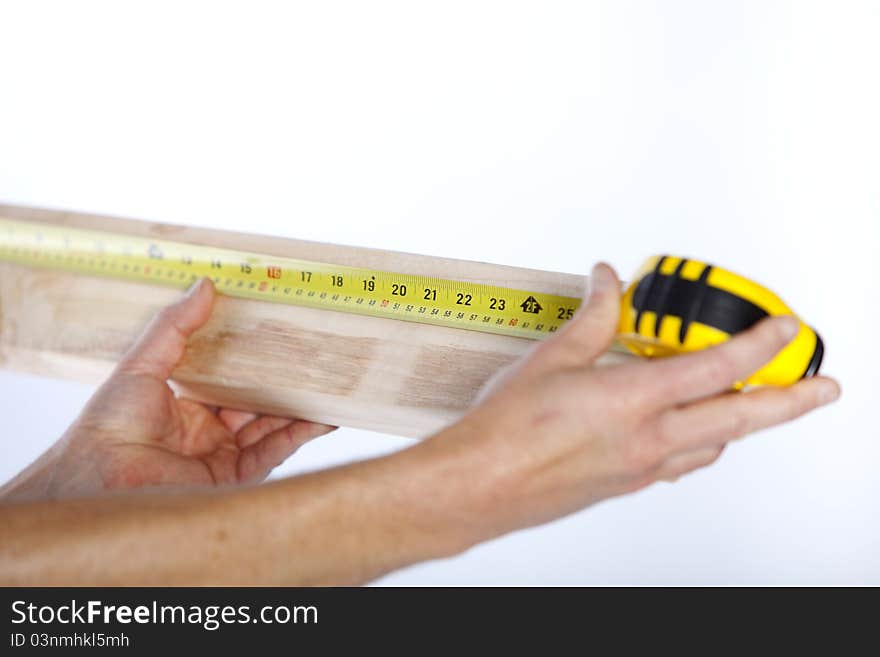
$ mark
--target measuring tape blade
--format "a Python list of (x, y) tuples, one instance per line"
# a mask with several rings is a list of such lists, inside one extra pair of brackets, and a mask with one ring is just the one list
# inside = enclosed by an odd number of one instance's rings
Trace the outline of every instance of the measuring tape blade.
[(557, 331), (574, 314), (582, 301), (578, 298), (440, 278), (337, 265), (109, 232), (0, 218), (0, 260), (35, 267), (44, 267), (82, 274), (186, 288), (201, 277), (211, 278), (219, 292), (230, 296), (450, 327), (537, 340)]
[[(186, 288), (201, 277), (212, 278), (219, 292), (230, 296), (352, 313), (538, 340), (555, 332), (574, 315), (581, 303), (579, 298), (463, 281), (323, 263), (116, 233), (0, 218), (0, 261), (85, 274)], [(668, 256), (650, 258), (624, 292), (615, 350), (627, 350), (646, 357), (664, 356), (703, 349), (724, 341), (768, 316), (794, 313), (774, 293), (748, 279), (703, 262)], [(819, 372), (825, 348), (817, 332), (800, 320), (800, 332), (774, 359), (742, 383), (760, 385), (786, 385)]]

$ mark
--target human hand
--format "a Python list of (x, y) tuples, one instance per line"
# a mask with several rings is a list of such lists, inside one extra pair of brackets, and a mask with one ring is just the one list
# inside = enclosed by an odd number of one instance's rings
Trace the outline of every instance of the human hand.
[(576, 316), (554, 337), (537, 344), (525, 357), (488, 383), (476, 406), (458, 424), (427, 441), (420, 449), (447, 456), (464, 478), (470, 491), (467, 503), (477, 541), (512, 530), (557, 518), (606, 498), (638, 490), (658, 480), (671, 480), (715, 461), (728, 442), (766, 427), (788, 421), (838, 398), (839, 384), (827, 377), (812, 377), (787, 388), (765, 388), (733, 393), (732, 385), (760, 368), (794, 337), (798, 323), (791, 317), (770, 318), (725, 343), (700, 352), (651, 361), (641, 360), (619, 365), (595, 366), (594, 361), (611, 346), (619, 322), (620, 282), (607, 265), (598, 265), (592, 273), (590, 295)]
[(335, 427), (310, 422), (213, 407), (176, 396), (167, 381), (182, 358), (188, 337), (208, 320), (217, 294), (210, 279), (201, 279), (181, 300), (159, 312), (133, 347), (123, 357), (108, 380), (97, 391), (61, 440), (30, 469), (32, 476), (13, 484), (10, 497), (58, 497), (94, 493), (104, 490), (159, 486), (194, 486), (258, 482), (308, 440), (332, 431)]

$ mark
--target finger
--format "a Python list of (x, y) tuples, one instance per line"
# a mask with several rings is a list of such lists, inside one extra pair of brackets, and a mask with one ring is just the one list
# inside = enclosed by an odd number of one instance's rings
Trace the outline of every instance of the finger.
[(604, 263), (599, 263), (593, 268), (589, 280), (589, 293), (576, 314), (552, 339), (546, 342), (542, 351), (578, 365), (586, 365), (603, 353), (611, 346), (617, 331), (620, 309), (620, 282), (612, 268)]
[(669, 458), (661, 465), (656, 474), (656, 479), (672, 483), (683, 475), (698, 469), (712, 464), (719, 458), (726, 446), (722, 444), (709, 447), (705, 447), (676, 455)]
[(211, 313), (216, 294), (213, 282), (203, 278), (191, 287), (183, 298), (164, 309), (154, 317), (138, 340), (121, 359), (119, 367), (126, 370), (149, 375), (163, 380), (168, 379), (183, 356), (187, 340), (191, 334), (207, 321)]
[(776, 388), (766, 387), (743, 393), (733, 393), (663, 412), (658, 419), (661, 440), (674, 452), (704, 448), (737, 439), (758, 430), (794, 419), (820, 406), (834, 401), (840, 394), (839, 384), (832, 379), (823, 376), (807, 379), (787, 388)]
[(238, 478), (242, 483), (262, 480), (276, 467), (303, 445), (310, 440), (333, 431), (337, 427), (296, 419), (283, 428), (273, 432), (266, 436), (261, 440), (243, 449), (239, 457), (238, 466)]
[(260, 416), (244, 425), (235, 435), (236, 443), (240, 449), (245, 448), (257, 442), (272, 433), (293, 423), (294, 419), (288, 418), (264, 415), (266, 416)]
[(665, 403), (682, 403), (714, 395), (732, 389), (736, 382), (744, 380), (768, 362), (791, 341), (799, 329), (799, 323), (793, 316), (778, 316), (765, 319), (744, 332), (719, 345), (698, 352), (658, 360), (651, 363), (647, 371), (646, 383), (661, 394)]
[(257, 413), (248, 412), (225, 408), (222, 408), (218, 411), (217, 416), (227, 429), (234, 434), (238, 432), (241, 428), (258, 417)]

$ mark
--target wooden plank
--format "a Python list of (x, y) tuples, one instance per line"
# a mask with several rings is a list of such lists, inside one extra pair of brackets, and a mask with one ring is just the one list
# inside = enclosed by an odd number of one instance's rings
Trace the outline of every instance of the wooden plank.
[[(484, 382), (500, 368), (512, 362), (534, 343), (525, 339), (220, 296), (212, 320), (192, 337), (185, 359), (174, 373), (173, 385), (185, 396), (214, 404), (408, 436), (426, 436), (462, 415)], [(174, 289), (0, 263), (0, 365), (10, 369), (95, 383), (105, 378), (118, 358), (157, 310), (180, 296)], [(360, 248), (0, 204), (0, 217), (124, 233), (316, 261), (498, 285), (573, 296), (581, 295), (586, 280), (582, 276)], [(609, 355), (607, 361), (625, 357)]]

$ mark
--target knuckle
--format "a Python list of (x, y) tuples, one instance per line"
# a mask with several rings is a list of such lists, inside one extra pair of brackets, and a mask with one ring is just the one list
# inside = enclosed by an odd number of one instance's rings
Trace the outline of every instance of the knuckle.
[(720, 458), (724, 451), (725, 447), (723, 444), (714, 450), (709, 456), (707, 460), (706, 465), (710, 465), (716, 462)]
[(739, 342), (744, 349), (756, 355), (760, 354), (766, 358), (777, 352), (789, 342), (792, 336), (788, 333), (784, 322), (778, 322), (773, 316), (762, 320), (752, 329), (735, 339)]
[(631, 439), (621, 442), (621, 459), (624, 470), (631, 474), (641, 474), (655, 469), (662, 462), (662, 453), (656, 440), (652, 440), (650, 434), (646, 435), (637, 435)]
[(156, 314), (156, 322), (161, 325), (172, 324), (176, 317), (176, 307), (172, 305), (163, 308)]
[(812, 406), (812, 397), (801, 394), (797, 394), (797, 391), (793, 391), (794, 394), (785, 395), (780, 402), (782, 414), (784, 418), (791, 419), (796, 417), (806, 412)]
[(749, 414), (744, 409), (740, 409), (731, 412), (729, 416), (727, 432), (730, 437), (735, 439), (743, 437), (751, 432), (751, 420)]
[(801, 391), (800, 399), (797, 405), (797, 414), (799, 415), (807, 412), (815, 408), (823, 405), (826, 401), (824, 397), (825, 392), (821, 388), (813, 391), (811, 394), (805, 394)]
[(785, 395), (782, 408), (782, 414), (785, 419), (793, 419), (802, 415), (814, 408), (820, 403), (817, 394), (805, 394), (806, 391), (795, 388)]
[(773, 330), (772, 337), (774, 345), (777, 349), (780, 348), (786, 344), (792, 339), (792, 335), (789, 331), (788, 325), (781, 321), (771, 321), (773, 318), (768, 319), (768, 323), (771, 324)]
[(677, 432), (675, 428), (674, 411), (668, 411), (661, 414), (651, 428), (649, 432), (652, 441), (659, 446), (666, 446), (673, 442), (676, 436)]
[(604, 418), (606, 422), (633, 425), (637, 423), (645, 414), (641, 401), (636, 397), (636, 393), (627, 390), (625, 383), (611, 368), (596, 368), (584, 372), (581, 378), (581, 385), (583, 390), (592, 397), (590, 405), (593, 410)]
[(702, 468), (707, 467), (715, 463), (720, 457), (723, 452), (724, 448), (723, 446), (717, 448), (706, 450), (695, 467)]
[(703, 367), (706, 378), (710, 380), (732, 384), (736, 378), (736, 362), (729, 349), (722, 347), (718, 347), (707, 352)]

